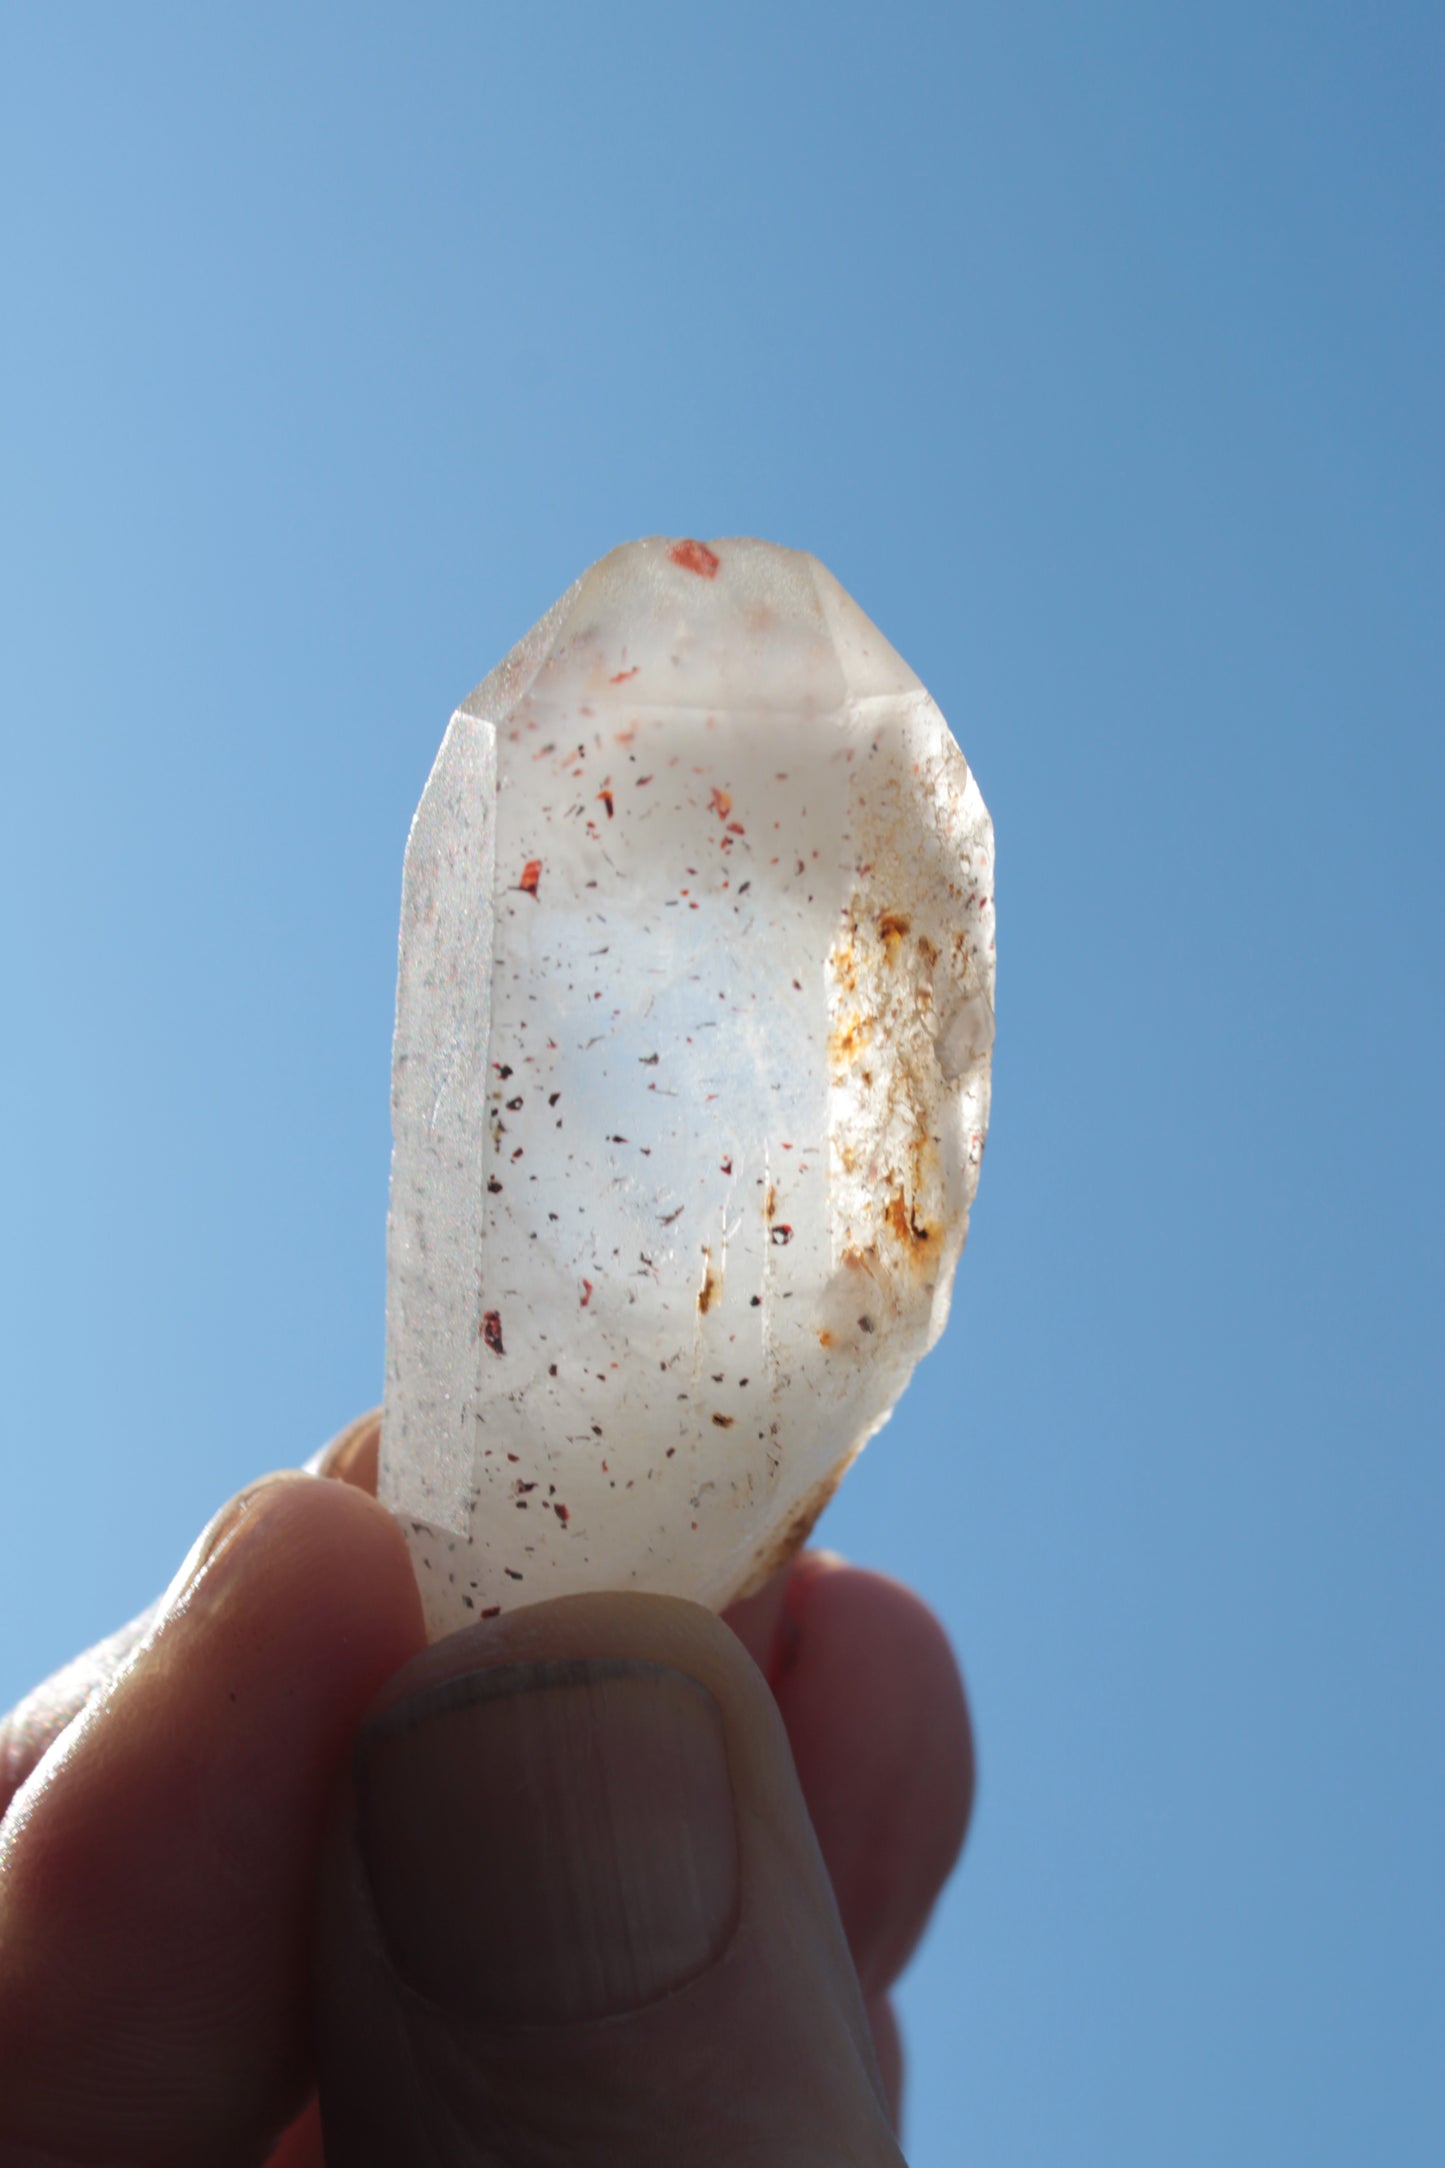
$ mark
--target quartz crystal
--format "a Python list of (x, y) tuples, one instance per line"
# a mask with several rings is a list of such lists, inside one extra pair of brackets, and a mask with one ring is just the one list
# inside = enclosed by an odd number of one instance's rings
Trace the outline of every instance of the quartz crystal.
[(906, 664), (817, 560), (758, 540), (648, 540), (619, 548), (584, 575), (453, 716), (411, 830), (405, 862), (394, 1061), (386, 1374), (380, 1493), (405, 1527), (433, 1635), (507, 1608), (583, 1589), (636, 1587), (724, 1606), (789, 1557), (944, 1325), (984, 1145), (993, 1023), (992, 828), (977, 787), (937, 707)]

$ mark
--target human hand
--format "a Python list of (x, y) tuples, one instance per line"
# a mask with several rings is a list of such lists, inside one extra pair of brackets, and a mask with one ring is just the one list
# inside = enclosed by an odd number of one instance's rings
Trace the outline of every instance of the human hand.
[(933, 1617), (899, 1586), (814, 1552), (722, 1622), (667, 1598), (589, 1595), (503, 1615), (428, 1649), (401, 1535), (375, 1498), (376, 1419), (365, 1418), (303, 1473), (269, 1477), (223, 1509), (154, 1611), (37, 1689), (0, 1730), (0, 2168), (49, 2168), (80, 2160), (139, 2168), (359, 2168), (372, 2163), (651, 2165), (894, 2163), (900, 2055), (887, 1997), (961, 1845), (974, 1782), (969, 1726), (957, 1672)]

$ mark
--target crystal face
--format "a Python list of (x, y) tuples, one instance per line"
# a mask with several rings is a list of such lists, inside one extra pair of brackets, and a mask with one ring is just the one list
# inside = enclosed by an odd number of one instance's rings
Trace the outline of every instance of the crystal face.
[(723, 1606), (788, 1558), (943, 1326), (984, 1146), (993, 1024), (992, 829), (981, 795), (936, 706), (905, 663), (816, 559), (754, 540), (650, 540), (619, 548), (587, 572), (452, 717), (406, 847), (395, 1044), (386, 1378), (379, 1493), (405, 1527), (433, 1635), (502, 1609), (584, 1589), (638, 1587)]

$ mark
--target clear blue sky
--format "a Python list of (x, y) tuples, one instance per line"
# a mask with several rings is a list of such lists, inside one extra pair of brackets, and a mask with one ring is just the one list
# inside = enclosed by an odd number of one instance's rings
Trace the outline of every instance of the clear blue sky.
[(926, 679), (968, 751), (998, 828), (1000, 1008), (994, 1129), (950, 1333), (828, 1517), (832, 1542), (917, 1584), (948, 1621), (974, 1694), (983, 1781), (971, 1850), (903, 1997), (913, 2048), (910, 2142), (916, 2168), (1271, 2168), (1445, 2159), (1442, 1333), (1442, 596), (1445, 592), (1445, 17), (1423, 4), (638, 6), (6, 8), (0, 16), (0, 917), (4, 944), (3, 1697), (142, 1605), (225, 1494), (262, 1468), (301, 1458), (380, 1390), (389, 1040), (401, 845), (449, 709), (591, 558), (634, 534), (755, 532), (820, 554)]

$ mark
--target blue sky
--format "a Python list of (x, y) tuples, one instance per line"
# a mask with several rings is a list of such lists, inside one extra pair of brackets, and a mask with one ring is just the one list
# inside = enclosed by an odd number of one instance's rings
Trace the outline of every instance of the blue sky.
[(755, 532), (821, 555), (929, 683), (972, 762), (997, 823), (1000, 992), (994, 1128), (950, 1332), (828, 1516), (829, 1541), (916, 1584), (948, 1621), (974, 1693), (983, 1782), (971, 1849), (903, 1996), (913, 2053), (910, 2159), (945, 2164), (1435, 2163), (1445, 2150), (1441, 1368), (1442, 293), (1442, 19), (1421, 5), (616, 7), (7, 10), (0, 22), (0, 898), (5, 980), (4, 1513), (0, 1697), (141, 1607), (221, 1498), (261, 1468), (297, 1460), (379, 1392), (395, 919), (405, 829), (450, 708), (592, 558), (633, 534)]

